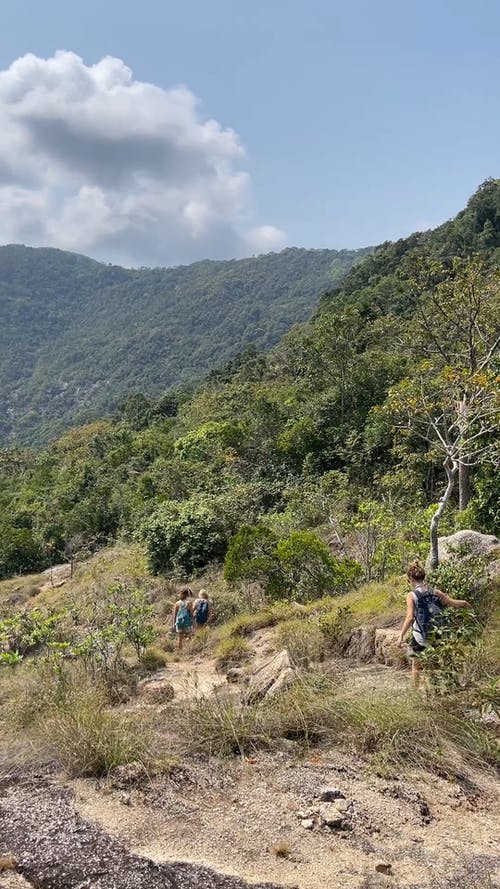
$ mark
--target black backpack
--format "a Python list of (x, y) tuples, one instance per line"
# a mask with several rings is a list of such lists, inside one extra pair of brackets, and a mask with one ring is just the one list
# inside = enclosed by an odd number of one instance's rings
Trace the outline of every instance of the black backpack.
[(440, 599), (434, 592), (433, 587), (416, 587), (413, 591), (416, 598), (414, 620), (424, 639), (434, 630), (438, 629), (442, 622), (443, 605)]

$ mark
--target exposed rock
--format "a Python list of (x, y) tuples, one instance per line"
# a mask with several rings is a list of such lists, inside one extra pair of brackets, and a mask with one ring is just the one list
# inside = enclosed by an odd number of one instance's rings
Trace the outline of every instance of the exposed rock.
[(228, 669), (226, 673), (226, 678), (227, 682), (232, 683), (238, 683), (247, 680), (248, 674), (241, 668), (233, 667)]
[(297, 673), (292, 664), (287, 650), (283, 649), (251, 674), (247, 691), (245, 697), (246, 703), (252, 703), (261, 700), (266, 697), (272, 697), (290, 686), (296, 678)]
[(404, 666), (406, 662), (404, 649), (398, 647), (398, 641), (400, 633), (399, 629), (389, 628), (380, 628), (375, 631), (375, 660), (380, 663), (390, 666)]
[(376, 864), (375, 868), (376, 872), (384, 874), (389, 876), (393, 875), (392, 866), (390, 863), (383, 862)]
[(308, 818), (306, 819), (302, 819), (301, 822), (302, 827), (307, 830), (312, 830), (314, 827), (315, 822), (312, 818)]
[(352, 809), (353, 804), (352, 801), (348, 801), (347, 799), (336, 799), (332, 805), (336, 808), (339, 813), (345, 814)]
[(71, 563), (63, 563), (52, 567), (43, 571), (42, 576), (46, 578), (39, 588), (39, 592), (44, 592), (54, 588), (59, 588), (68, 582), (71, 578)]
[(292, 739), (282, 738), (275, 738), (270, 743), (270, 749), (292, 756), (296, 756), (300, 751), (300, 744)]
[(170, 701), (175, 697), (175, 692), (172, 684), (167, 679), (147, 679), (141, 681), (138, 685), (138, 692), (141, 698), (148, 704), (162, 704)]
[[(125, 845), (95, 824), (85, 820), (76, 813), (68, 794), (54, 788), (18, 787), (7, 790), (0, 802), (0, 841), (17, 859), (20, 873), (34, 886), (44, 889), (69, 889), (73, 887), (97, 889), (201, 889), (249, 889), (248, 883), (235, 877), (226, 876), (200, 865), (173, 862), (159, 863), (129, 852)], [(252, 889), (280, 889), (280, 887), (260, 883)]]
[(110, 782), (111, 786), (117, 789), (129, 788), (132, 785), (141, 785), (150, 782), (150, 777), (146, 768), (141, 762), (130, 762), (132, 763), (117, 766), (113, 769), (110, 778)]
[(319, 799), (323, 802), (332, 802), (335, 800), (345, 800), (345, 796), (342, 791), (338, 788), (324, 788), (320, 793)]
[(322, 823), (332, 829), (337, 829), (342, 828), (344, 820), (345, 813), (341, 812), (335, 804), (329, 803), (325, 803), (320, 806), (319, 813)]
[(372, 661), (375, 653), (375, 628), (371, 627), (356, 627), (351, 633), (344, 649), (344, 655), (349, 658), (362, 662), (367, 662)]
[(471, 530), (460, 530), (451, 535), (439, 538), (438, 543), (438, 554), (439, 562), (445, 562), (450, 560), (454, 556), (488, 556), (493, 549), (500, 547), (500, 540), (493, 535), (483, 534), (479, 532)]

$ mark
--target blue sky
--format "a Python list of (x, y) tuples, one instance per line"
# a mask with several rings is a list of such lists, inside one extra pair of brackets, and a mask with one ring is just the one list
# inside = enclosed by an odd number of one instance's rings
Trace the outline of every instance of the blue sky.
[[(206, 142), (202, 123), (213, 117), (222, 129), (232, 128), (239, 138), (228, 153), (219, 139), (216, 159), (203, 157), (204, 177), (197, 197), (198, 172), (191, 166), (189, 189), (167, 215), (141, 203), (138, 184), (130, 202), (121, 183), (120, 191), (89, 168), (70, 184), (66, 156), (64, 173), (28, 186), (36, 178), (33, 170), (13, 173), (5, 200), (13, 201), (10, 227), (0, 231), (0, 242), (18, 235), (27, 242), (48, 243), (131, 264), (187, 261), (209, 255), (215, 258), (279, 248), (282, 244), (316, 247), (357, 247), (403, 236), (416, 229), (434, 226), (457, 213), (484, 178), (500, 175), (499, 55), (500, 5), (497, 1), (393, 0), (339, 2), (323, 0), (255, 0), (251, 3), (226, 0), (143, 0), (139, 3), (87, 0), (82, 4), (45, 0), (26, 0), (10, 7), (0, 35), (0, 69), (4, 70), (28, 52), (49, 60), (57, 49), (76, 53), (88, 67), (110, 54), (132, 69), (135, 81), (152, 83), (167, 91), (182, 84), (201, 101), (189, 126), (197, 146)], [(63, 123), (47, 112), (37, 164), (56, 170), (64, 149), (54, 143)], [(24, 119), (26, 151), (39, 152), (40, 120), (33, 130), (33, 105)], [(136, 222), (140, 214), (163, 232), (150, 251), (151, 229)], [(84, 224), (95, 212), (100, 238), (93, 239)], [(182, 202), (183, 226), (189, 218), (190, 234), (179, 235), (178, 216)], [(230, 170), (219, 194), (220, 168), (227, 163)], [(96, 148), (96, 164), (102, 161), (102, 151), (89, 141), (89, 154)], [(72, 65), (57, 69), (60, 77), (71, 77)], [(23, 73), (35, 89), (36, 74)], [(38, 213), (52, 220), (29, 222)], [(123, 215), (133, 206), (126, 228)], [(58, 212), (71, 193), (73, 202)], [(65, 219), (63, 228), (56, 223), (58, 214)], [(142, 181), (136, 169), (130, 177)]]

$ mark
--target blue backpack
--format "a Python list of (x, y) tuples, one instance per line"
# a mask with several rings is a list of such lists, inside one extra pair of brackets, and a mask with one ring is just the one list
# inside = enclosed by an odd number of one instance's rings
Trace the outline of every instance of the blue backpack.
[(434, 630), (438, 629), (442, 621), (443, 606), (441, 600), (434, 592), (433, 587), (416, 587), (413, 591), (416, 598), (415, 607), (414, 620), (424, 639)]
[(192, 628), (192, 617), (189, 609), (187, 605), (183, 601), (179, 607), (177, 612), (176, 619), (176, 629), (179, 631), (186, 631)]
[(195, 615), (196, 621), (199, 625), (203, 625), (207, 622), (208, 618), (208, 613), (209, 609), (207, 600), (201, 599), (198, 603), (196, 609)]

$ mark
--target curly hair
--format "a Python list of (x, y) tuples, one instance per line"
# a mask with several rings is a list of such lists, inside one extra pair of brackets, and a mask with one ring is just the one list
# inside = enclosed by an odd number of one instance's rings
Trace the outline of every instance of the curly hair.
[(422, 563), (417, 559), (416, 559), (408, 565), (407, 571), (407, 575), (410, 580), (421, 581), (425, 579), (426, 574), (425, 569)]

